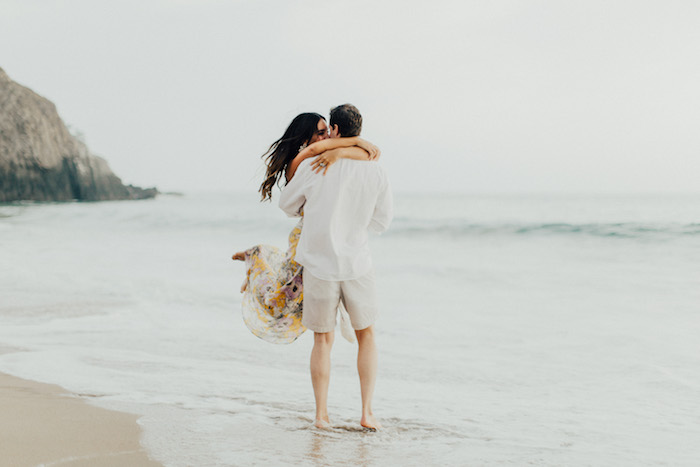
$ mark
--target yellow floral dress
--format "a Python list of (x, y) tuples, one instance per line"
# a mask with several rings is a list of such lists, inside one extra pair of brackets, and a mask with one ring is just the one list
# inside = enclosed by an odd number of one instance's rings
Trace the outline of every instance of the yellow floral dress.
[(301, 324), (303, 304), (302, 266), (294, 261), (297, 247), (303, 224), (303, 217), (289, 235), (289, 247), (286, 253), (274, 246), (258, 245), (245, 251), (245, 259), (247, 273), (244, 285), (245, 289), (242, 304), (242, 314), (245, 323), (254, 335), (268, 342), (279, 344), (292, 343), (307, 329)]

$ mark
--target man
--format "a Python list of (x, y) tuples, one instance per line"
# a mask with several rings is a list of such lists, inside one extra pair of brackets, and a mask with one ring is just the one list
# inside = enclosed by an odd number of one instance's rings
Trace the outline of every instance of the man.
[[(372, 411), (372, 399), (377, 373), (377, 352), (374, 336), (374, 324), (378, 311), (374, 274), (368, 242), (368, 231), (380, 233), (387, 229), (392, 218), (392, 196), (386, 175), (379, 163), (342, 159), (328, 168), (325, 175), (316, 174), (311, 168), (311, 160), (307, 159), (300, 164), (294, 177), (283, 190), (279, 204), (280, 208), (291, 217), (299, 216), (303, 207), (304, 224), (298, 245), (295, 260), (303, 266), (304, 304), (302, 323), (314, 332), (314, 346), (311, 354), (310, 369), (316, 404), (315, 426), (326, 429), (330, 426), (327, 403), (330, 374), (330, 353), (333, 342), (337, 310), (341, 300), (347, 310), (358, 341), (358, 370), (361, 388), (362, 408), (361, 426), (373, 430), (381, 428)], [(349, 104), (332, 108), (330, 116), (331, 138), (360, 135), (362, 118), (357, 108)]]

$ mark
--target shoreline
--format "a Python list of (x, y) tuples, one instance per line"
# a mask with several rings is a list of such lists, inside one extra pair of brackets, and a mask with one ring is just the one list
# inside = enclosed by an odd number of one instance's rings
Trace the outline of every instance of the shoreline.
[(71, 467), (102, 465), (117, 467), (155, 467), (163, 465), (150, 459), (140, 441), (142, 431), (137, 422), (138, 416), (92, 406), (79, 397), (59, 386), (22, 379), (4, 373), (0, 373), (0, 428), (0, 449), (3, 461), (10, 465), (42, 466), (57, 465)]

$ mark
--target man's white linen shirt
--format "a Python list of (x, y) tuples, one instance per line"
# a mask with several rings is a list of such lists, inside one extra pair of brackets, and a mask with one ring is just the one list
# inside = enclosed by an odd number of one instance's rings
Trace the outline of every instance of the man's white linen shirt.
[(295, 260), (302, 265), (314, 276), (327, 281), (341, 281), (358, 279), (372, 270), (372, 261), (368, 240), (368, 230), (379, 234), (388, 228), (393, 216), (393, 202), (389, 182), (384, 169), (376, 162), (342, 159), (329, 167), (326, 175), (314, 173), (310, 166), (312, 159), (306, 159), (299, 166), (292, 180), (284, 187), (278, 206), (290, 217), (299, 217), (303, 209), (304, 221), (296, 253)]

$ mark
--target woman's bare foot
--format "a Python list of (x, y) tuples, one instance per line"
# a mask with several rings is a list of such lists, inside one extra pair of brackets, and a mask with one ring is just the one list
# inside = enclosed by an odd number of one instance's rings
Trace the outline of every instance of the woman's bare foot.
[(237, 260), (244, 261), (245, 259), (245, 252), (237, 252), (232, 256), (232, 260)]
[(361, 421), (361, 426), (371, 431), (376, 431), (382, 428), (382, 426), (375, 418), (372, 414), (363, 414)]

